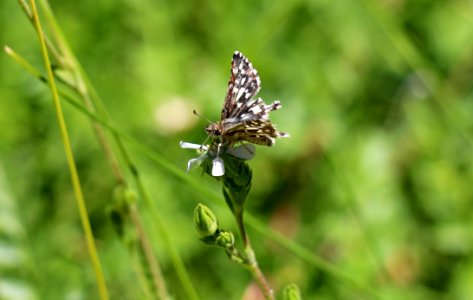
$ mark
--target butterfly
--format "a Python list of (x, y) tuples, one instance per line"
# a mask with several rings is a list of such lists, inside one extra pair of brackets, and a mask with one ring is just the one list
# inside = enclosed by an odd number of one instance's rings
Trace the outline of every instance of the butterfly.
[(235, 51), (231, 63), (231, 74), (225, 99), (220, 121), (210, 124), (206, 127), (206, 131), (210, 137), (219, 142), (218, 146), (227, 145), (232, 145), (238, 142), (247, 142), (260, 145), (273, 146), (277, 137), (289, 137), (288, 133), (278, 131), (269, 119), (269, 113), (274, 110), (281, 108), (281, 104), (278, 100), (268, 105), (260, 98), (255, 98), (261, 87), (261, 82), (257, 71), (249, 60), (240, 51)]

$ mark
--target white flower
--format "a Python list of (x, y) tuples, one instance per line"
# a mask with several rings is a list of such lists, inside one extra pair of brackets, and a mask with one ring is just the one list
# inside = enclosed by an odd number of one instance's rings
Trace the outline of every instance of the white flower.
[[(187, 173), (189, 170), (198, 166), (206, 159), (212, 158), (212, 176), (216, 177), (223, 176), (225, 172), (225, 168), (223, 159), (218, 156), (215, 149), (209, 149), (209, 146), (191, 143), (180, 141), (180, 147), (184, 149), (193, 149), (202, 152), (202, 154), (196, 158), (190, 159), (187, 165)], [(253, 158), (255, 154), (256, 149), (254, 145), (250, 144), (243, 144), (239, 146), (234, 148), (230, 147), (224, 149), (224, 152), (231, 155), (241, 159), (248, 160)]]
[(195, 144), (186, 142), (180, 141), (180, 147), (184, 149), (192, 149), (204, 151), (203, 154), (196, 158), (191, 159), (188, 161), (187, 168), (187, 172), (189, 172), (189, 170), (198, 166), (202, 163), (203, 160), (209, 157), (207, 154), (208, 147), (204, 145)]

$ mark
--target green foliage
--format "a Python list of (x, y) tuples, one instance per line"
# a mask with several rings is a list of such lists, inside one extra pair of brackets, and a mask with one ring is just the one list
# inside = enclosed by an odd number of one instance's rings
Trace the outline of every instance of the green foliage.
[(224, 159), (226, 172), (223, 179), (223, 195), (228, 206), (234, 214), (239, 214), (243, 212), (244, 206), (251, 188), (252, 172), (247, 163), (230, 155), (225, 155)]
[[(203, 2), (123, 1), (51, 1), (51, 5), (66, 39), (104, 102), (110, 121), (100, 114), (113, 154), (123, 147), (111, 137), (108, 126), (126, 138), (124, 144), (133, 160), (131, 167), (125, 155), (118, 154), (118, 163), (131, 190), (137, 190), (136, 206), (170, 294), (175, 299), (189, 299), (174, 254), (167, 245), (173, 245), (201, 299), (241, 299), (251, 280), (247, 272), (236, 267), (216, 248), (202, 247), (195, 234), (192, 212), (196, 204), (216, 200), (212, 205), (221, 226), (233, 232), (237, 230), (221, 196), (221, 183), (193, 171), (185, 175), (186, 163), (192, 156), (178, 147), (179, 140), (204, 142), (206, 122), (192, 115), (193, 109), (212, 120), (218, 119), (226, 89), (232, 51), (241, 50), (259, 71), (262, 82), (260, 96), (268, 102), (280, 98), (283, 108), (270, 116), (280, 130), (291, 133), (291, 139), (278, 140), (273, 148), (258, 147), (256, 157), (248, 162), (254, 179), (245, 204), (250, 236), (261, 267), (279, 296), (289, 281), (298, 285), (303, 299), (468, 299), (472, 295), (473, 162), (472, 158), (473, 98), (473, 14), (467, 1), (242, 1)], [(0, 260), (0, 299), (97, 299), (96, 283), (73, 195), (49, 89), (4, 54), (0, 58), (0, 163), (6, 178), (0, 180), (0, 256), (16, 258)], [(63, 108), (94, 235), (111, 299), (140, 299), (154, 296), (150, 267), (139, 270), (145, 254), (128, 204), (117, 202), (115, 173), (96, 138), (90, 116), (61, 97)], [(35, 33), (15, 1), (0, 1), (0, 39), (45, 75), (43, 64)], [(75, 76), (54, 60), (53, 65), (66, 83)], [(118, 236), (123, 234), (140, 247), (140, 259)], [(137, 173), (150, 197), (149, 204), (134, 177)], [(60, 91), (79, 99), (63, 81)], [(267, 228), (274, 229), (288, 239), (280, 241)], [(45, 26), (49, 38), (53, 38), (51, 26)], [(163, 238), (161, 222), (170, 239)]]

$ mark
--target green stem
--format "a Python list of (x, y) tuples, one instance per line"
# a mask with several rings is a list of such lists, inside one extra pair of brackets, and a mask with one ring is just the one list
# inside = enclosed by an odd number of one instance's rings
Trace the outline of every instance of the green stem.
[[(199, 299), (196, 291), (192, 284), (190, 277), (179, 254), (171, 242), (168, 234), (161, 220), (161, 218), (155, 205), (145, 188), (143, 183), (127, 149), (124, 145), (121, 134), (120, 136), (116, 130), (112, 130), (112, 136), (117, 145), (119, 150), (136, 182), (147, 207), (151, 212), (159, 231), (164, 239), (167, 250), (170, 253), (173, 265), (189, 299)], [(92, 100), (99, 114), (107, 123), (112, 124), (111, 118), (107, 112), (104, 105), (90, 81), (86, 73), (83, 69), (71, 50), (59, 27), (56, 22), (51, 10), (46, 1), (42, 1), (43, 7), (47, 16), (49, 17), (51, 25), (55, 29), (56, 38), (60, 44), (61, 48), (66, 50), (67, 55), (74, 64), (82, 79), (82, 84), (88, 88)]]
[[(71, 70), (75, 76), (79, 81), (77, 86), (68, 86), (73, 88), (85, 100), (94, 100), (95, 107), (86, 103), (87, 109), (81, 106), (69, 96), (66, 94), (68, 101), (97, 122), (111, 131), (114, 138), (133, 176), (140, 187), (140, 191), (144, 191), (144, 187), (125, 147), (122, 140), (124, 134), (119, 134), (111, 124), (111, 120), (100, 98), (90, 82), (85, 72), (73, 54), (56, 22), (51, 10), (48, 4), (43, 1), (41, 3), (46, 15), (49, 20), (61, 49), (65, 52), (64, 57), (60, 56), (57, 51), (53, 51), (56, 59), (61, 61), (64, 67)], [(199, 299), (183, 263), (177, 251), (172, 245), (161, 222), (156, 222), (160, 233), (166, 235), (165, 239), (168, 250), (171, 254), (172, 262), (188, 296), (191, 299)], [(5, 51), (16, 61), (36, 77), (44, 82), (48, 81), (43, 76), (23, 59), (17, 55), (9, 48), (5, 46)], [(124, 181), (123, 177), (115, 160), (110, 157), (111, 152), (109, 146), (101, 144), (106, 140), (104, 134), (97, 134), (98, 138), (107, 157), (111, 160), (113, 169), (119, 183)], [(151, 210), (153, 215), (153, 219), (158, 220), (160, 219), (154, 206), (154, 202), (150, 200), (148, 192), (141, 193), (146, 204), (153, 207)], [(159, 286), (165, 286), (162, 276), (155, 276), (157, 272), (152, 272), (154, 284), (160, 281)], [(30, 10), (23, 0), (19, 1), (26, 15), (31, 20)], [(99, 114), (105, 119), (99, 119), (94, 112), (96, 106)], [(159, 265), (153, 266), (149, 265), (150, 269), (159, 270)], [(55, 50), (51, 43), (47, 42), (48, 48)], [(152, 260), (157, 264), (156, 259), (150, 260), (148, 255), (147, 260), (150, 265)], [(142, 244), (148, 242), (141, 240)], [(66, 60), (68, 64), (63, 63)]]
[(244, 247), (245, 251), (245, 256), (244, 263), (245, 267), (249, 270), (257, 284), (260, 288), (266, 300), (274, 300), (274, 293), (266, 279), (257, 262), (256, 257), (244, 224), (243, 216), (244, 210), (239, 208), (234, 211), (234, 215), (236, 219)]
[(355, 289), (369, 293), (373, 299), (382, 299), (381, 295), (373, 287), (364, 285), (352, 276), (346, 273), (331, 263), (317, 256), (310, 250), (288, 239), (280, 233), (274, 230), (270, 230), (260, 221), (256, 218), (248, 215), (247, 221), (250, 226), (264, 236), (270, 239), (282, 247), (292, 253), (301, 260), (306, 262), (307, 264), (316, 268), (330, 275), (341, 282), (351, 285)]
[(139, 239), (144, 257), (147, 262), (151, 272), (156, 292), (159, 298), (163, 300), (170, 299), (161, 270), (153, 252), (153, 250), (144, 230), (139, 213), (138, 212), (135, 204), (132, 204), (130, 213), (133, 224), (134, 223)]
[(59, 126), (66, 156), (71, 176), (72, 184), (74, 189), (76, 202), (78, 206), (79, 212), (86, 238), (89, 254), (91, 258), (95, 273), (99, 290), (100, 299), (105, 300), (109, 299), (108, 292), (105, 282), (104, 276), (96, 248), (90, 223), (88, 216), (86, 207), (74, 158), (61, 105), (53, 74), (45, 41), (39, 18), (34, 0), (30, 0), (32, 17), (33, 17), (35, 27), (39, 40), (42, 54), (46, 70), (47, 70), (49, 87), (52, 93), (57, 119)]
[[(47, 48), (51, 54), (57, 61), (60, 65), (64, 65), (63, 60), (58, 51), (47, 37), (43, 35), (43, 38), (45, 42)], [(33, 26), (35, 26), (35, 19), (33, 14), (24, 0), (18, 0), (19, 3), (26, 16)]]
[(163, 221), (153, 201), (152, 202), (148, 192), (145, 188), (143, 183), (137, 170), (134, 165), (130, 165), (130, 167), (133, 171), (137, 186), (140, 193), (145, 201), (152, 216), (160, 235), (169, 254), (174, 267), (184, 289), (187, 295), (188, 299), (196, 300), (200, 299), (189, 277), (185, 266), (177, 250), (173, 245), (170, 237), (167, 231)]
[(243, 210), (237, 210), (239, 211), (235, 211), (234, 214), (242, 240), (242, 242), (245, 248), (247, 248), (250, 243), (249, 237), (248, 237), (244, 223), (243, 216)]
[[(78, 100), (72, 99), (72, 97), (59, 90), (59, 94), (71, 104), (90, 117), (93, 122), (95, 132), (98, 137), (106, 156), (108, 157), (116, 178), (117, 184), (124, 184), (125, 180), (116, 158), (105, 138), (105, 136), (102, 125), (113, 133), (110, 126), (103, 121), (98, 119), (94, 113), (90, 111), (92, 105), (87, 105), (87, 108), (79, 105)], [(133, 221), (136, 228), (141, 246), (143, 250), (142, 253), (148, 266), (151, 271), (152, 281), (150, 284), (155, 286), (155, 290), (161, 299), (168, 299), (167, 289), (157, 261), (154, 256), (151, 255), (150, 251), (145, 251), (146, 245), (150, 244), (149, 240), (146, 234), (139, 234), (145, 232), (139, 227), (141, 224), (138, 213), (136, 211), (136, 216), (134, 216)], [(5, 45), (4, 51), (14, 60), (27, 71), (35, 77), (48, 85), (48, 79), (44, 76), (35, 68), (15, 52), (9, 47)], [(76, 91), (76, 87), (68, 85), (68, 87)], [(138, 267), (134, 269), (138, 272), (143, 269)], [(84, 93), (77, 92), (83, 99)], [(137, 260), (138, 263), (144, 263), (140, 260)]]
[(254, 251), (251, 246), (248, 239), (248, 243), (245, 249), (245, 257), (246, 259), (245, 263), (245, 267), (249, 270), (257, 284), (260, 288), (266, 300), (275, 300), (274, 293), (261, 270), (257, 262)]

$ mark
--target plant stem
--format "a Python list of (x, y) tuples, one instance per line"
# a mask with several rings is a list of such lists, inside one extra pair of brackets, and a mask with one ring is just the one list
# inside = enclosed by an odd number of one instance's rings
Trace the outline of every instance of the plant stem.
[[(123, 135), (118, 134), (114, 127), (111, 126), (112, 137), (118, 146), (118, 151), (124, 159), (126, 164), (135, 180), (135, 181), (147, 207), (151, 212), (155, 221), (156, 226), (165, 242), (167, 250), (170, 254), (172, 263), (189, 299), (199, 299), (199, 298), (184, 264), (177, 250), (172, 244), (166, 229), (161, 221), (157, 208), (145, 188), (139, 173), (132, 160), (128, 150), (125, 146), (122, 139)], [(44, 11), (50, 19), (51, 25), (55, 29), (56, 38), (60, 44), (61, 48), (67, 50), (67, 55), (74, 64), (82, 79), (82, 83), (87, 87), (88, 93), (93, 101), (98, 113), (104, 120), (110, 124), (113, 122), (108, 114), (102, 101), (76, 57), (75, 57), (61, 31), (57, 24), (47, 1), (42, 1)]]
[(245, 267), (249, 270), (257, 284), (260, 288), (266, 300), (274, 300), (274, 293), (261, 270), (258, 265), (254, 251), (251, 245), (250, 239), (248, 235), (244, 224), (243, 217), (243, 209), (236, 210), (234, 213), (239, 229), (245, 251), (245, 259), (244, 263)]
[(248, 239), (248, 243), (245, 248), (245, 252), (246, 260), (245, 265), (252, 275), (257, 284), (260, 288), (266, 300), (275, 300), (274, 293), (261, 270), (258, 264), (253, 250)]
[[(60, 65), (64, 64), (61, 56), (58, 51), (53, 45), (47, 36), (43, 36), (43, 38), (48, 49), (51, 54), (57, 61)], [(35, 19), (33, 14), (24, 0), (18, 0), (19, 3), (21, 7), (28, 19), (35, 28), (35, 23)]]
[(239, 210), (234, 212), (234, 216), (235, 216), (238, 227), (242, 240), (243, 246), (244, 244), (245, 249), (249, 246), (250, 242), (249, 237), (248, 237), (244, 223), (243, 216), (243, 209), (239, 209)]
[(56, 112), (57, 119), (59, 126), (66, 156), (71, 176), (72, 184), (74, 189), (76, 201), (78, 206), (79, 212), (86, 238), (89, 254), (91, 258), (95, 273), (99, 290), (100, 299), (105, 300), (109, 299), (108, 292), (105, 282), (104, 276), (97, 252), (92, 230), (88, 216), (84, 198), (82, 192), (79, 178), (71, 146), (63, 113), (50, 62), (48, 53), (46, 46), (44, 37), (36, 7), (35, 0), (30, 0), (31, 10), (35, 28), (37, 32), (45, 67), (49, 78), (48, 82), (52, 95)]
[(159, 298), (160, 299), (165, 300), (170, 298), (163, 277), (161, 270), (157, 262), (151, 245), (144, 230), (139, 213), (135, 204), (131, 205), (131, 218), (136, 228), (144, 257), (148, 263), (155, 287), (156, 292)]
[[(101, 146), (112, 168), (117, 184), (127, 184), (117, 160), (109, 145), (102, 127), (108, 125), (102, 121), (97, 119), (95, 110), (93, 106), (86, 86), (83, 82), (83, 77), (74, 69), (70, 70), (76, 75), (76, 80), (80, 83), (77, 85), (69, 85), (66, 81), (64, 83), (80, 95), (82, 101), (86, 107), (80, 107), (80, 110), (87, 115), (93, 120), (93, 128)], [(152, 278), (152, 283), (155, 287), (156, 292), (160, 299), (169, 299), (166, 286), (157, 261), (155, 257), (151, 255), (151, 252), (147, 251), (145, 245), (151, 244), (141, 225), (140, 218), (135, 207), (133, 221), (135, 225), (143, 252), (142, 252), (145, 259), (151, 272)], [(16, 53), (9, 47), (5, 45), (4, 51), (32, 75), (48, 85), (49, 80), (23, 58)], [(76, 100), (71, 99), (69, 95), (59, 92), (68, 102), (79, 108)], [(29, 19), (31, 18), (29, 8), (24, 2), (20, 0), (23, 8)], [(74, 63), (71, 63), (70, 66), (78, 66)], [(136, 272), (142, 268), (135, 268)], [(69, 56), (73, 62), (73, 57)], [(105, 127), (110, 130), (110, 126)], [(35, 20), (31, 19), (32, 23)], [(148, 248), (152, 250), (149, 246)]]
[[(73, 86), (67, 85), (77, 92), (81, 97), (87, 109), (80, 108), (91, 117), (94, 121), (98, 121), (95, 108), (97, 107), (97, 113), (108, 122), (106, 127), (111, 130), (113, 138), (118, 146), (119, 150), (125, 159), (126, 164), (130, 169), (133, 176), (138, 184), (140, 191), (144, 191), (143, 185), (136, 169), (129, 156), (128, 152), (124, 146), (122, 140), (122, 136), (117, 133), (114, 127), (110, 126), (111, 119), (106, 111), (100, 98), (91, 84), (85, 72), (71, 50), (58, 25), (47, 2), (42, 0), (41, 4), (46, 16), (49, 21), (60, 49), (64, 52), (60, 54), (45, 36), (47, 46), (63, 68), (71, 71), (78, 83)], [(173, 264), (188, 296), (191, 299), (199, 299), (183, 263), (176, 249), (174, 249), (172, 245), (168, 240), (167, 247), (171, 254)], [(125, 183), (125, 179), (117, 161), (107, 142), (102, 129), (97, 123), (94, 123), (94, 129), (104, 152), (111, 164), (118, 184)], [(164, 287), (164, 291), (167, 291), (164, 280), (162, 275), (158, 274), (159, 266), (155, 257), (151, 260), (149, 255), (144, 255), (152, 272), (154, 286), (158, 283), (159, 286)], [(24, 0), (18, 0), (28, 18), (32, 21), (31, 12)], [(140, 240), (141, 244), (149, 244), (149, 240), (146, 235), (140, 235)], [(146, 205), (154, 205), (149, 197), (148, 193), (144, 193)], [(160, 297), (166, 299), (170, 298), (159, 290)], [(160, 233), (167, 235), (165, 228), (159, 228)], [(157, 210), (153, 207), (152, 211), (155, 216), (157, 214)], [(99, 124), (103, 125), (106, 123), (102, 120)], [(5, 48), (7, 54), (10, 49)], [(42, 76), (37, 78), (43, 80)], [(77, 103), (72, 103), (77, 107)], [(162, 225), (158, 223), (158, 228)], [(167, 241), (169, 237), (164, 237)]]

